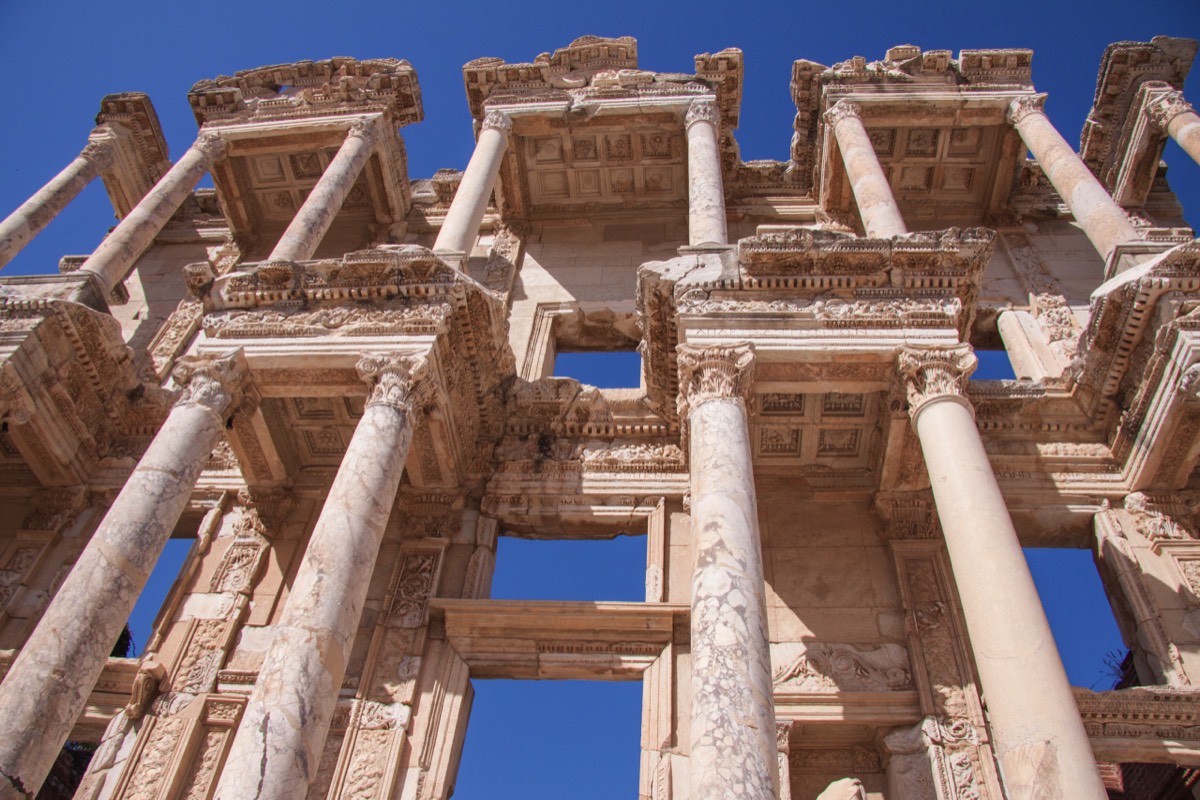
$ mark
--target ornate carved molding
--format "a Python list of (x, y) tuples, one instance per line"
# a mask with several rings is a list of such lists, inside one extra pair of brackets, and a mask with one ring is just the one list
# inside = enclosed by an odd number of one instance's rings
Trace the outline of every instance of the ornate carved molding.
[(838, 102), (826, 111), (823, 117), (827, 124), (834, 126), (846, 119), (858, 119), (861, 123), (862, 110), (860, 105), (846, 100), (843, 100)]
[(403, 412), (417, 411), (423, 380), (428, 372), (428, 359), (423, 356), (388, 354), (365, 354), (356, 366), (359, 377), (368, 383), (370, 388), (366, 406), (387, 405)]
[(715, 99), (701, 98), (690, 103), (685, 119), (685, 129), (690, 129), (694, 124), (702, 122), (707, 123), (715, 127), (719, 127), (720, 117), (719, 111)]
[(241, 350), (222, 356), (192, 356), (181, 359), (173, 373), (174, 380), (184, 388), (176, 403), (177, 406), (195, 404), (203, 406), (224, 417), (235, 404), (235, 398), (245, 397), (246, 384), (249, 378), (248, 369)]
[(1048, 94), (1044, 93), (1025, 95), (1014, 99), (1009, 105), (1006, 116), (1010, 124), (1017, 125), (1031, 114), (1045, 114), (1044, 107)]
[(709, 400), (722, 399), (738, 399), (747, 403), (753, 381), (754, 359), (753, 343), (743, 343), (705, 347), (682, 345), (677, 347), (679, 370), (679, 385), (680, 389), (678, 401), (679, 415), (684, 418), (691, 409)]
[(937, 348), (904, 347), (898, 354), (898, 370), (908, 402), (910, 416), (915, 420), (918, 413), (928, 403), (936, 399), (951, 396), (960, 398), (964, 405), (968, 402), (965, 397), (967, 382), (978, 363), (970, 345), (962, 344), (953, 347)]
[(1160, 131), (1165, 132), (1172, 119), (1182, 114), (1196, 111), (1194, 107), (1185, 99), (1182, 92), (1173, 89), (1161, 93), (1148, 100), (1145, 109), (1147, 115), (1152, 125)]

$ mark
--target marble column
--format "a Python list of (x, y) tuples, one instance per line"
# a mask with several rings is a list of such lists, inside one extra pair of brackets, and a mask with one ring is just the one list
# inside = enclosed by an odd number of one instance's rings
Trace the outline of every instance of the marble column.
[(1185, 100), (1181, 91), (1171, 90), (1157, 95), (1146, 105), (1146, 111), (1155, 127), (1165, 132), (1196, 162), (1200, 164), (1200, 117), (1190, 103)]
[(0, 267), (6, 264), (61, 212), (93, 180), (112, 165), (115, 156), (113, 142), (106, 140), (91, 141), (73, 161), (42, 188), (0, 223)]
[(413, 418), (419, 409), (427, 363), (423, 356), (367, 355), (358, 364), (359, 374), (371, 384), (369, 397), (304, 553), (281, 620), (273, 628), (273, 636), (221, 776), (215, 797), (230, 800), (303, 798), (317, 770), (389, 515), (399, 486), (413, 431)]
[(1008, 118), (1038, 162), (1044, 174), (1070, 209), (1075, 219), (1100, 255), (1107, 261), (1117, 245), (1132, 241), (1140, 241), (1140, 237), (1120, 206), (1113, 200), (1104, 187), (1093, 175), (1073, 148), (1059, 133), (1044, 112), (1045, 94), (1020, 96), (1009, 105)]
[(474, 244), (496, 182), (512, 128), (512, 121), (505, 113), (491, 110), (484, 118), (477, 143), (438, 235), (433, 248), (435, 252), (453, 252), (469, 254)]
[(0, 686), (0, 719), (5, 733), (0, 736), (0, 798), (7, 800), (35, 796), (77, 720), (138, 597), (188, 501), (198, 477), (224, 430), (246, 371), (240, 352), (221, 358), (184, 360), (175, 375), (186, 388), (73, 567)]
[(378, 116), (358, 120), (352, 124), (341, 147), (310, 193), (269, 256), (268, 260), (304, 261), (311, 258), (340, 210), (352, 186), (358, 178), (384, 132), (384, 117)]
[(888, 180), (861, 119), (861, 106), (844, 100), (837, 103), (825, 113), (825, 120), (833, 130), (862, 220), (866, 235), (871, 238), (890, 238), (908, 232)]
[(202, 132), (195, 142), (134, 208), (103, 241), (81, 266), (80, 271), (92, 273), (96, 278), (105, 296), (128, 275), (137, 260), (149, 247), (158, 234), (184, 202), (202, 177), (225, 152), (225, 145), (220, 137), (210, 132)]
[(718, 142), (719, 112), (716, 102), (708, 98), (692, 101), (685, 118), (688, 157), (689, 207), (689, 245), (728, 244), (726, 214), (720, 151)]
[(919, 438), (984, 695), (996, 751), (1010, 798), (1072, 797), (1081, 800), (1103, 800), (1106, 795), (1076, 703), (1009, 514), (975, 424), (973, 410), (964, 393), (967, 380), (977, 362), (968, 344), (947, 348), (904, 348), (899, 355), (899, 370), (907, 395), (910, 415)]
[(680, 417), (686, 421), (690, 454), (691, 527), (695, 557), (691, 603), (691, 712), (690, 797), (694, 800), (759, 800), (779, 797), (776, 731), (766, 613), (764, 578), (749, 435), (747, 404), (751, 388), (754, 353), (750, 343), (700, 348), (684, 345), (679, 347)]

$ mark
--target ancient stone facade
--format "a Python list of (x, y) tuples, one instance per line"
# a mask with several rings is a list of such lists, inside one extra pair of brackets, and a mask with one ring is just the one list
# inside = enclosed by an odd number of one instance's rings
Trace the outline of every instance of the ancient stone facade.
[[(476, 678), (640, 680), (644, 686), (640, 796), (646, 800), (850, 797), (897, 800), (1101, 798), (1122, 763), (1200, 764), (1200, 247), (1165, 179), (1160, 156), (1168, 136), (1200, 159), (1200, 120), (1180, 92), (1197, 43), (1164, 37), (1109, 47), (1079, 153), (1046, 118), (1027, 49), (932, 51), (897, 45), (878, 61), (794, 62), (791, 160), (742, 162), (737, 146), (743, 53), (700, 54), (685, 73), (641, 71), (635, 40), (586, 37), (526, 64), (481, 57), (462, 69), (478, 144), (466, 168), (411, 180), (400, 129), (424, 115), (415, 69), (399, 59), (302, 61), (198, 82), (188, 96), (199, 127), (194, 145), (172, 162), (147, 97), (110, 95), (78, 158), (0, 225), (0, 264), (8, 260), (93, 178), (103, 179), (121, 221), (86, 258), (64, 260), (61, 275), (0, 278), (0, 799), (35, 796), (69, 741), (97, 744), (77, 798), (446, 798), (452, 794)], [(1020, 546), (1084, 547), (1094, 553), (1137, 672), (1137, 687), (1096, 693), (1069, 686)], [(645, 603), (490, 601), (498, 536), (600, 537), (625, 530), (646, 537)], [(108, 655), (168, 538), (191, 538), (193, 547), (139, 659)], [(559, 350), (640, 350), (642, 388), (607, 391), (551, 374)], [(1006, 349), (1018, 379), (971, 381), (978, 350)]]

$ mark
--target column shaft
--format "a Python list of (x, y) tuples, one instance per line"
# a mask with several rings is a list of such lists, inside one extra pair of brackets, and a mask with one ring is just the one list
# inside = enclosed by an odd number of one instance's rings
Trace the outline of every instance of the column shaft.
[(434, 251), (469, 253), (476, 239), (497, 179), (511, 129), (511, 120), (501, 112), (490, 112), (484, 119), (477, 144), (434, 244)]
[(269, 256), (268, 260), (302, 261), (312, 257), (343, 204), (351, 188), (372, 154), (382, 131), (382, 116), (367, 120), (359, 120), (350, 130), (338, 152), (312, 190)]
[(718, 137), (719, 114), (716, 104), (713, 100), (697, 100), (691, 104), (686, 119), (688, 158), (689, 204), (689, 245), (728, 244), (726, 212)]
[(6, 264), (61, 212), (96, 177), (112, 162), (112, 144), (106, 143), (92, 143), (65, 168), (3, 221), (0, 225), (0, 267)]
[(138, 259), (187, 198), (195, 186), (223, 151), (223, 145), (217, 137), (203, 134), (102, 242), (80, 268), (81, 271), (93, 273), (101, 284), (104, 297), (126, 277)]
[(1193, 160), (1200, 164), (1200, 116), (1194, 111), (1189, 111), (1175, 116), (1168, 125), (1168, 133)]
[(712, 359), (712, 350), (700, 351), (694, 374), (704, 372), (698, 379), (680, 379), (689, 400), (692, 531), (696, 561), (692, 581), (691, 624), (691, 719), (690, 796), (695, 800), (760, 800), (779, 797), (779, 775), (763, 570), (746, 406), (740, 390), (711, 392), (715, 382), (742, 383), (748, 393), (748, 377), (729, 379), (731, 371), (748, 372), (753, 352), (743, 345)]
[(227, 385), (241, 377), (237, 360), (224, 359), (198, 369), (184, 398), (176, 405), (92, 537), (0, 685), (0, 716), (6, 733), (0, 737), (0, 799), (32, 797), (44, 781), (77, 720), (136, 601), (183, 510), (209, 454), (225, 429), (225, 412), (232, 403)]
[(1045, 94), (1015, 99), (1010, 107), (1009, 116), (1023, 141), (1037, 160), (1043, 172), (1065, 203), (1101, 257), (1107, 260), (1117, 245), (1127, 242), (1140, 241), (1140, 237), (1119, 205), (1113, 200), (1104, 187), (1092, 174), (1080, 157), (1059, 133), (1042, 110)]
[(826, 113), (826, 120), (831, 123), (867, 236), (871, 238), (889, 238), (907, 233), (907, 229), (889, 183), (862, 122), (860, 107), (842, 100)]
[[(1102, 800), (1106, 795), (1075, 700), (1010, 517), (965, 397), (936, 390), (914, 407), (913, 414), (983, 690), (992, 732), (1005, 783), (1013, 798), (1062, 797)], [(973, 369), (974, 360), (965, 346), (961, 351), (970, 360), (962, 379)]]
[(375, 375), (383, 372), (353, 436), (310, 539), (290, 593), (234, 741), (215, 796), (227, 800), (304, 797), (316, 773), (387, 522), (399, 485), (412, 436), (411, 387), (424, 368), (424, 360), (382, 358), (360, 362), (360, 372)]

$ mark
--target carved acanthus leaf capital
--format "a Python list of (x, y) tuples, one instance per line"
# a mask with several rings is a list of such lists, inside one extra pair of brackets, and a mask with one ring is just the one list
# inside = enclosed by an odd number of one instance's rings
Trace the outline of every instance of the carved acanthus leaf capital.
[(205, 407), (224, 418), (232, 411), (236, 403), (247, 397), (253, 400), (252, 395), (247, 395), (249, 372), (241, 349), (222, 356), (191, 356), (180, 359), (173, 372), (174, 380), (184, 389), (175, 406), (195, 404)]
[(851, 118), (861, 120), (862, 109), (860, 105), (846, 100), (843, 100), (838, 102), (826, 111), (824, 115), (824, 119), (827, 124), (835, 126), (843, 120)]
[(1017, 125), (1028, 116), (1035, 113), (1044, 114), (1044, 106), (1048, 95), (1044, 92), (1039, 94), (1025, 95), (1018, 97), (1011, 101), (1007, 111), (1007, 119), (1010, 124)]
[(739, 399), (744, 402), (748, 401), (753, 380), (754, 362), (754, 348), (750, 342), (702, 347), (691, 345), (681, 345), (677, 348), (679, 373), (679, 415), (684, 418), (690, 410), (709, 400), (720, 399)]
[(498, 130), (507, 135), (511, 133), (513, 124), (510, 116), (502, 111), (492, 110), (487, 112), (481, 124), (481, 130)]
[(693, 101), (689, 106), (685, 119), (685, 130), (695, 124), (701, 122), (707, 123), (715, 127), (719, 126), (719, 111), (715, 100), (708, 98), (701, 98)]
[(1194, 401), (1200, 401), (1200, 363), (1189, 366), (1185, 371), (1178, 382), (1178, 390), (1186, 399)]
[(425, 379), (429, 371), (428, 359), (422, 355), (369, 353), (364, 355), (356, 366), (358, 374), (370, 387), (366, 406), (387, 405), (404, 412), (409, 413), (419, 410), (420, 400), (425, 390)]
[(951, 396), (963, 397), (968, 379), (977, 366), (978, 361), (969, 345), (963, 344), (951, 347), (905, 347), (898, 353), (898, 373), (903, 385), (908, 403), (910, 416), (914, 419), (922, 407), (931, 401), (942, 397)]
[(1161, 493), (1135, 492), (1125, 496), (1123, 507), (1133, 518), (1141, 534), (1152, 542), (1179, 540), (1194, 540), (1198, 538), (1195, 523), (1195, 516), (1200, 506), (1200, 498), (1193, 493), (1183, 492)]
[(116, 148), (113, 139), (93, 137), (83, 149), (80, 155), (94, 165), (96, 169), (102, 172), (111, 168), (115, 162), (115, 154)]
[(932, 496), (927, 492), (879, 492), (876, 497), (875, 504), (877, 511), (884, 521), (882, 533), (887, 540), (937, 540), (941, 538), (940, 526)]
[(1175, 117), (1185, 113), (1194, 112), (1194, 108), (1184, 97), (1183, 92), (1173, 89), (1153, 94), (1147, 101), (1145, 110), (1152, 125), (1160, 131), (1166, 131), (1169, 124)]
[(383, 116), (373, 116), (356, 119), (347, 130), (347, 138), (359, 138), (369, 145), (373, 145), (381, 139), (384, 129)]
[(193, 143), (192, 148), (198, 150), (205, 155), (210, 162), (214, 162), (223, 158), (227, 151), (227, 144), (223, 137), (212, 131), (202, 131)]

